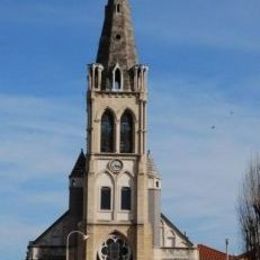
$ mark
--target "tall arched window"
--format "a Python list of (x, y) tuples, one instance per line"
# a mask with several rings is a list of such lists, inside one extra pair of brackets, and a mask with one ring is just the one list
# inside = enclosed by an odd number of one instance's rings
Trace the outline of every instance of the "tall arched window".
[(103, 187), (101, 188), (101, 192), (100, 209), (103, 210), (110, 210), (111, 208), (111, 188), (109, 187)]
[(115, 71), (115, 82), (114, 89), (116, 90), (120, 90), (121, 88), (121, 72), (119, 68), (118, 67)]
[(100, 87), (98, 85), (98, 75), (99, 77), (98, 72), (98, 68), (95, 68), (94, 75), (94, 84), (95, 88), (96, 88)]
[(131, 210), (131, 188), (129, 187), (122, 187), (121, 190), (121, 209), (124, 210)]
[(120, 4), (117, 4), (116, 9), (117, 13), (120, 13), (121, 12), (121, 8)]
[(108, 110), (106, 110), (102, 117), (101, 124), (101, 152), (114, 152), (114, 118), (112, 112)]
[(133, 141), (134, 137), (133, 128), (133, 120), (132, 115), (129, 111), (125, 111), (122, 117), (121, 116), (121, 120), (120, 127), (121, 125), (120, 132), (120, 152), (123, 153), (132, 153), (134, 148), (133, 146), (134, 142)]

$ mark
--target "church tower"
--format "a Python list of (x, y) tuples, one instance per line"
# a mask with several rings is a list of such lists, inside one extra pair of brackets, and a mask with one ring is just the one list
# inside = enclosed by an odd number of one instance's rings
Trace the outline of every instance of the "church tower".
[(87, 106), (88, 113), (86, 173), (84, 184), (84, 220), (89, 238), (86, 243), (85, 255), (87, 260), (100, 259), (124, 259), (153, 260), (154, 250), (160, 246), (159, 236), (160, 232), (160, 178), (151, 172), (147, 172), (151, 161), (148, 157), (146, 148), (147, 128), (147, 79), (148, 67), (139, 63), (135, 44), (133, 28), (128, 0), (109, 0), (105, 9), (105, 18), (97, 55), (96, 63), (89, 65), (88, 72), (88, 83)]
[[(87, 115), (87, 154), (82, 150), (69, 176), (69, 206), (67, 211), (34, 240), (29, 242), (26, 260), (150, 260), (175, 259), (198, 260), (197, 250), (193, 244), (166, 216), (161, 213), (160, 204), (161, 180), (150, 154), (147, 150), (147, 119), (148, 67), (139, 63), (135, 44), (133, 28), (128, 0), (108, 0), (105, 10), (105, 18), (98, 49), (96, 62), (88, 66)], [(81, 238), (86, 238), (85, 234), (89, 235), (87, 241)]]

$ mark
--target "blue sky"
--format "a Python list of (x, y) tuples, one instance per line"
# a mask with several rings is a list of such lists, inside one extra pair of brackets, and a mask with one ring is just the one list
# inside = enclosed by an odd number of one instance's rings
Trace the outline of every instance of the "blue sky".
[[(162, 0), (131, 0), (140, 62), (150, 64), (149, 94), (149, 146), (163, 178), (162, 209), (180, 229), (186, 232), (192, 241), (209, 245), (224, 251), (224, 241), (226, 237), (230, 238), (231, 252), (240, 252), (239, 233), (235, 208), (242, 177), (252, 156), (260, 150), (260, 86), (260, 36), (259, 32), (260, 18), (260, 2), (256, 0), (247, 1), (239, 0)], [(94, 62), (103, 19), (105, 0), (43, 0), (0, 0), (0, 119), (0, 175), (2, 182), (0, 193), (0, 258), (7, 260), (24, 259), (27, 242), (37, 236), (67, 209), (67, 177), (81, 149), (85, 147), (85, 121), (86, 64)]]

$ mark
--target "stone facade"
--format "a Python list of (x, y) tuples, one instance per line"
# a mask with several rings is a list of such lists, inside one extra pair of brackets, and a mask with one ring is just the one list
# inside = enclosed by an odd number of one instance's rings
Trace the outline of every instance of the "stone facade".
[(81, 236), (73, 236), (70, 241), (69, 259), (80, 260), (120, 260), (143, 260), (198, 259), (196, 247), (161, 213), (160, 204), (161, 183), (160, 176), (146, 147), (147, 125), (147, 87), (148, 67), (138, 63), (130, 12), (130, 8), (127, 0), (109, 0), (106, 8), (104, 24), (100, 40), (96, 63), (90, 64), (88, 70), (88, 82), (87, 105), (88, 114), (87, 137), (87, 154), (81, 152), (70, 176), (70, 197), (69, 210), (38, 238), (29, 243), (27, 260), (52, 259), (52, 260), (65, 259), (66, 238), (70, 232), (76, 230), (88, 234), (89, 238), (84, 241)]

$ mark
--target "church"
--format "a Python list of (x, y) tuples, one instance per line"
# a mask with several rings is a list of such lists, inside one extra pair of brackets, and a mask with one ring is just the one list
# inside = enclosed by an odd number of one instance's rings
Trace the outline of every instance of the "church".
[(182, 260), (193, 260), (198, 259), (198, 249), (161, 211), (160, 203), (161, 189), (160, 175), (150, 154), (147, 150), (147, 144), (148, 66), (139, 63), (136, 49), (130, 9), (128, 0), (108, 0), (105, 10), (105, 17), (97, 54), (96, 62), (88, 66), (87, 115), (87, 136), (86, 153), (81, 151), (69, 177), (69, 207), (67, 211), (40, 235), (33, 241), (29, 242), (26, 260), (32, 260)]

